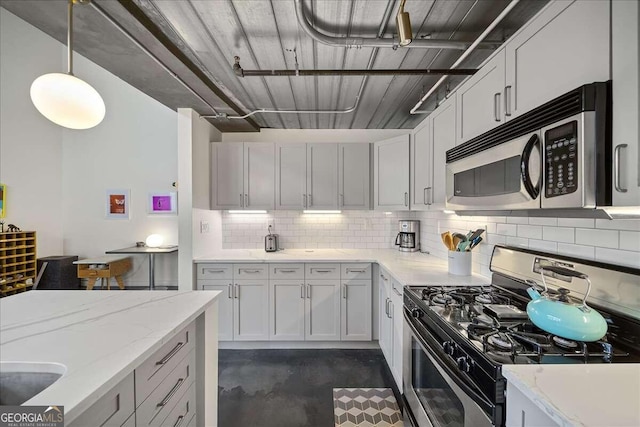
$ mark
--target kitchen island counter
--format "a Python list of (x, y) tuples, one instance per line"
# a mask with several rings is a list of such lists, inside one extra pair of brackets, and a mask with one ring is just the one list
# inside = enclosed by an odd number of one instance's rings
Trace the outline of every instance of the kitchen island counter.
[[(566, 364), (550, 365), (504, 365), (502, 369), (503, 374), (508, 381), (507, 389), (514, 387), (534, 404), (543, 413), (560, 426), (627, 427), (640, 426), (640, 364), (616, 363), (618, 364), (584, 364), (570, 365)], [(524, 417), (518, 412), (513, 418), (519, 420)], [(515, 409), (507, 407), (508, 412)]]
[(92, 292), (84, 291), (42, 291), (36, 290), (0, 299), (0, 362), (49, 362), (61, 364), (66, 368), (64, 375), (46, 389), (27, 401), (25, 405), (64, 405), (65, 424), (70, 423), (128, 375), (165, 343), (193, 321), (202, 320), (196, 343), (211, 360), (207, 359), (202, 376), (209, 391), (212, 379), (216, 384), (205, 399), (207, 403), (213, 402), (199, 418), (216, 420), (217, 379), (217, 291)]
[(456, 276), (448, 273), (447, 260), (430, 255), (417, 252), (410, 253), (389, 249), (293, 249), (267, 253), (263, 250), (232, 250), (219, 251), (194, 259), (194, 263), (205, 263), (209, 262), (222, 263), (261, 263), (324, 262), (333, 262), (354, 263), (358, 262), (377, 263), (384, 268), (397, 280), (405, 286), (422, 286), (426, 284), (437, 285), (486, 285), (490, 283), (490, 279), (479, 274), (474, 274), (470, 276)]

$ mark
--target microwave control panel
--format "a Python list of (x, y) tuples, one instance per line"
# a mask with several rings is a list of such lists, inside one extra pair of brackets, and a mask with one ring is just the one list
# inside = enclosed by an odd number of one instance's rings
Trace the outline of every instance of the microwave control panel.
[(577, 121), (573, 121), (546, 131), (544, 136), (545, 154), (545, 169), (544, 173), (545, 179), (545, 197), (550, 198), (561, 196), (575, 192), (578, 188), (578, 148)]

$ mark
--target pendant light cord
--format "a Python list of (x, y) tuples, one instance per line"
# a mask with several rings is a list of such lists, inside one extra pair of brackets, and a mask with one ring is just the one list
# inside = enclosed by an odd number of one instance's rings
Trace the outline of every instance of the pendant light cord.
[(68, 5), (68, 27), (67, 36), (68, 58), (68, 74), (73, 76), (73, 52), (72, 48), (73, 42), (73, 6), (74, 0), (69, 0)]

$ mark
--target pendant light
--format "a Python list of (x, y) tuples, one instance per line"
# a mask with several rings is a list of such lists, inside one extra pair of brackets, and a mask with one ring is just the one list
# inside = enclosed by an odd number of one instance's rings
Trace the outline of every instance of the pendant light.
[(61, 126), (72, 129), (88, 129), (97, 125), (103, 120), (106, 110), (104, 102), (99, 93), (89, 84), (73, 75), (73, 2), (88, 3), (88, 0), (69, 0), (68, 9), (67, 45), (68, 51), (68, 73), (51, 73), (40, 76), (32, 83), (30, 90), (31, 99), (37, 110), (49, 120)]

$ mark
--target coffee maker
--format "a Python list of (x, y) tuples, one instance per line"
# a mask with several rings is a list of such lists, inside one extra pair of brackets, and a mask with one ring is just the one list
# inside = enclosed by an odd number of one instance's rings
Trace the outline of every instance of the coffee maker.
[(420, 251), (420, 221), (416, 220), (399, 220), (399, 232), (396, 238), (395, 245), (399, 247), (399, 251), (408, 252)]

